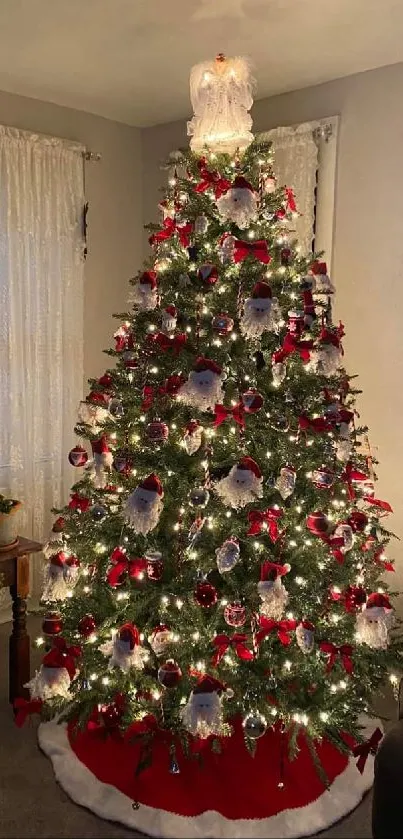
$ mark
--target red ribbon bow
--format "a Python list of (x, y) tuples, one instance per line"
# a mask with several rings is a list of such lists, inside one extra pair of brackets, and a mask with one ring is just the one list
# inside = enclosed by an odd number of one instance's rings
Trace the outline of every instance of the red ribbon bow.
[(346, 672), (351, 675), (353, 671), (353, 663), (352, 658), (353, 648), (350, 644), (345, 644), (338, 646), (330, 642), (323, 641), (320, 645), (320, 650), (329, 655), (329, 656), (326, 668), (326, 672), (330, 672), (333, 668), (338, 655), (339, 656)]
[(297, 212), (297, 208), (295, 198), (295, 196), (292, 188), (286, 187), (283, 189), (285, 190), (286, 202), (286, 207), (287, 211), (293, 212)]
[(205, 158), (201, 158), (198, 162), (198, 166), (202, 180), (196, 185), (195, 190), (196, 193), (202, 193), (206, 191), (210, 188), (214, 189), (215, 198), (217, 199), (223, 195), (231, 186), (230, 181), (221, 177), (217, 171), (210, 171), (207, 167), (207, 163)]
[(248, 513), (248, 519), (250, 526), (247, 535), (250, 536), (260, 534), (263, 528), (264, 524), (266, 524), (269, 537), (274, 544), (277, 541), (281, 535), (278, 524), (279, 519), (283, 513), (282, 508), (269, 508), (264, 511), (253, 510)]
[(247, 641), (247, 635), (240, 633), (234, 633), (232, 638), (225, 634), (216, 635), (212, 643), (217, 648), (212, 660), (212, 664), (216, 667), (225, 654), (229, 647), (233, 647), (238, 657), (242, 660), (252, 660), (254, 656), (252, 652), (245, 645), (245, 641)]
[(193, 230), (193, 224), (189, 222), (183, 225), (177, 225), (173, 218), (168, 217), (163, 222), (163, 228), (150, 236), (149, 241), (150, 245), (156, 244), (171, 238), (176, 231), (181, 245), (185, 248), (189, 247), (191, 234)]
[(314, 345), (312, 340), (300, 340), (289, 332), (285, 335), (281, 349), (273, 353), (273, 360), (275, 363), (282, 362), (290, 355), (295, 352), (298, 352), (304, 364), (310, 360), (310, 350), (312, 350)]
[(141, 574), (145, 571), (147, 564), (146, 560), (143, 558), (138, 558), (130, 559), (121, 548), (115, 548), (111, 555), (110, 560), (113, 566), (108, 572), (107, 577), (107, 581), (111, 587), (117, 587), (123, 580), (123, 578), (126, 573), (130, 579), (139, 579)]
[(174, 336), (169, 336), (162, 332), (148, 335), (147, 342), (152, 345), (157, 345), (162, 352), (164, 353), (171, 349), (177, 355), (183, 350), (187, 341), (187, 337), (186, 333), (179, 334)]
[(245, 428), (244, 411), (244, 407), (242, 402), (241, 402), (231, 408), (227, 408), (221, 404), (215, 404), (215, 417), (214, 426), (217, 427), (221, 425), (226, 419), (231, 418), (243, 428)]
[(156, 719), (153, 714), (149, 714), (135, 721), (129, 725), (125, 732), (124, 736), (125, 742), (130, 742), (131, 739), (135, 739), (149, 733), (158, 731), (158, 724)]
[(254, 242), (248, 242), (241, 240), (235, 239), (234, 244), (234, 262), (237, 263), (241, 262), (249, 256), (254, 256), (259, 261), (264, 264), (269, 264), (271, 260), (271, 256), (268, 252), (267, 242), (264, 240), (258, 240)]
[(163, 385), (162, 385), (157, 388), (152, 387), (154, 386), (146, 385), (143, 389), (143, 399), (141, 407), (141, 410), (145, 412), (152, 406), (156, 396), (167, 396), (174, 398), (185, 381), (185, 378), (181, 375), (174, 374), (167, 378)]
[(323, 326), (320, 333), (319, 338), (319, 342), (327, 344), (331, 344), (341, 349), (343, 355), (343, 350), (341, 346), (341, 338), (345, 336), (344, 325), (339, 321), (339, 326), (335, 328), (330, 329), (327, 327)]
[(286, 619), (279, 621), (273, 619), (260, 616), (259, 622), (260, 628), (256, 635), (256, 644), (259, 646), (262, 641), (271, 633), (275, 631), (279, 640), (283, 646), (288, 646), (292, 640), (289, 633), (295, 629), (297, 625), (297, 620), (288, 620)]
[[(384, 558), (384, 548), (380, 547), (374, 554), (373, 558), (376, 564), (380, 565), (385, 571), (393, 572), (395, 571), (394, 564)], [(364, 549), (364, 545), (363, 547), (362, 549)]]
[(358, 770), (361, 774), (363, 773), (368, 756), (371, 754), (375, 755), (377, 751), (379, 744), (383, 737), (383, 733), (378, 726), (372, 734), (368, 741), (365, 742), (354, 747), (352, 751), (354, 756), (359, 758), (356, 765)]
[(76, 671), (76, 661), (74, 660), (81, 656), (81, 648), (78, 646), (68, 646), (64, 638), (56, 637), (53, 642), (53, 648), (44, 656), (43, 663), (45, 666), (65, 668), (68, 672), (71, 680), (73, 679)]
[(356, 494), (353, 486), (353, 482), (359, 483), (368, 481), (368, 475), (354, 468), (354, 466), (350, 460), (346, 465), (345, 470), (341, 476), (341, 480), (347, 483), (349, 497), (352, 501), (356, 496)]
[(389, 502), (378, 499), (370, 495), (366, 495), (362, 497), (364, 501), (369, 504), (377, 507), (384, 512), (382, 514), (392, 513), (393, 509), (389, 503)]
[(68, 505), (70, 509), (76, 509), (82, 512), (86, 512), (91, 505), (91, 501), (87, 498), (82, 496), (77, 493), (72, 493), (70, 501)]
[(42, 709), (43, 701), (40, 699), (35, 699), (27, 700), (22, 697), (17, 697), (14, 701), (13, 706), (15, 714), (15, 722), (18, 727), (22, 727), (24, 724), (28, 716), (36, 713), (40, 714)]
[(325, 417), (310, 418), (305, 415), (307, 414), (301, 414), (298, 419), (299, 428), (303, 431), (307, 431), (308, 429), (313, 432), (318, 433), (330, 431), (332, 430), (332, 426), (329, 422)]

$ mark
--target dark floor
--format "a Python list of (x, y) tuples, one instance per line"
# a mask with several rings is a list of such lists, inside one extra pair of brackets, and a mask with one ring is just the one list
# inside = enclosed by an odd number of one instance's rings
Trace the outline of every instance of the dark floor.
[[(129, 837), (142, 835), (116, 824), (104, 821), (72, 803), (62, 789), (56, 784), (50, 762), (39, 750), (36, 739), (36, 722), (29, 722), (21, 730), (15, 726), (7, 699), (7, 658), (9, 625), (3, 623), (0, 627), (0, 839), (23, 839), (30, 837), (42, 837), (48, 839), (67, 837), (71, 839)], [(351, 839), (368, 839), (371, 835), (370, 821), (371, 799), (370, 793), (349, 817), (317, 836)], [(38, 619), (33, 617), (30, 621), (31, 636), (35, 637), (38, 631)], [(33, 666), (39, 654), (33, 651)]]

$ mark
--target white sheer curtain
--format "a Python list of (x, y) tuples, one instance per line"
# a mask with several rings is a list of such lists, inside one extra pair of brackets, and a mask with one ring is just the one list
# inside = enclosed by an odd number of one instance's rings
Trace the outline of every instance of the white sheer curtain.
[[(40, 540), (47, 538), (51, 521), (50, 509), (65, 502), (73, 478), (67, 459), (83, 383), (83, 249), (82, 218), (84, 197), (82, 145), (0, 126), (0, 491), (24, 501), (21, 534)], [(31, 589), (34, 602), (40, 594), (42, 582), (42, 559), (40, 555), (32, 563)]]

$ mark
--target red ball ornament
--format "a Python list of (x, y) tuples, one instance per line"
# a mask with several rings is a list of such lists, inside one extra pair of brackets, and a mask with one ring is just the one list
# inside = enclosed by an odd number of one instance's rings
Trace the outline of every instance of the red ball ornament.
[(365, 513), (358, 510), (354, 510), (350, 515), (347, 520), (348, 523), (351, 527), (354, 532), (360, 532), (364, 531), (368, 523), (368, 518)]
[(229, 334), (232, 330), (234, 326), (234, 321), (228, 314), (224, 313), (220, 313), (212, 318), (212, 327), (215, 332), (222, 336)]
[(65, 526), (65, 520), (62, 516), (58, 517), (54, 523), (52, 528), (52, 532), (57, 533), (59, 533), (63, 531)]
[(78, 624), (78, 630), (81, 635), (86, 638), (93, 634), (96, 628), (96, 624), (95, 620), (93, 616), (89, 614), (83, 616), (80, 620)]
[(201, 265), (198, 271), (198, 277), (204, 285), (212, 287), (211, 286), (215, 285), (218, 279), (218, 272), (216, 266), (210, 263), (205, 264)]
[(207, 581), (201, 581), (197, 583), (194, 593), (194, 597), (196, 601), (201, 607), (205, 608), (209, 608), (213, 606), (217, 601), (217, 593), (216, 589), (212, 584)]
[(119, 473), (127, 477), (131, 472), (133, 468), (133, 460), (130, 454), (122, 450), (123, 451), (117, 451), (114, 457), (113, 464), (114, 469)]
[(244, 625), (246, 621), (246, 611), (245, 607), (238, 602), (234, 602), (227, 605), (224, 610), (224, 617), (225, 621), (229, 626), (234, 627), (240, 627)]
[(312, 481), (315, 487), (319, 489), (329, 489), (333, 485), (334, 481), (334, 473), (330, 469), (325, 466), (323, 466), (318, 469), (312, 472)]
[(309, 530), (315, 535), (321, 536), (328, 533), (330, 523), (327, 517), (324, 513), (319, 511), (315, 511), (307, 516), (306, 520), (306, 524)]
[(98, 380), (98, 384), (102, 386), (102, 387), (109, 388), (112, 384), (112, 376), (108, 373), (104, 373)]
[(246, 413), (256, 413), (260, 410), (263, 405), (264, 400), (261, 394), (254, 389), (248, 389), (242, 396), (242, 402)]
[(159, 419), (155, 419), (147, 425), (146, 429), (146, 433), (148, 437), (151, 442), (164, 442), (168, 439), (169, 433), (169, 429), (167, 424)]
[(178, 664), (173, 660), (168, 660), (160, 666), (158, 670), (158, 680), (163, 687), (168, 688), (172, 688), (176, 686), (180, 680), (182, 676), (182, 672)]
[(51, 637), (59, 635), (63, 629), (63, 622), (62, 617), (60, 613), (56, 611), (52, 612), (49, 612), (45, 614), (42, 624), (42, 630), (44, 634)]
[(147, 563), (146, 570), (148, 579), (155, 581), (158, 581), (162, 578), (164, 567), (162, 559), (162, 553), (155, 551), (147, 554), (145, 558)]
[(82, 467), (87, 463), (88, 459), (88, 454), (85, 448), (79, 445), (77, 445), (69, 452), (68, 459), (71, 465), (75, 467)]

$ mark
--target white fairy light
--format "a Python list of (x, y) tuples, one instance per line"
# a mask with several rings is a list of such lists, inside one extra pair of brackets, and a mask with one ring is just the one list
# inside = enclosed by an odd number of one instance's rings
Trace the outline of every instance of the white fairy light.
[(45, 640), (42, 636), (38, 636), (35, 640), (35, 643), (37, 647), (38, 647), (42, 646), (45, 642)]
[(176, 601), (176, 607), (180, 610), (183, 606), (183, 602), (182, 600), (178, 598)]
[(322, 722), (327, 722), (329, 719), (329, 713), (325, 711), (321, 711), (319, 714), (319, 717)]
[(109, 677), (106, 676), (102, 678), (102, 684), (106, 686), (107, 685), (108, 685), (110, 681)]

